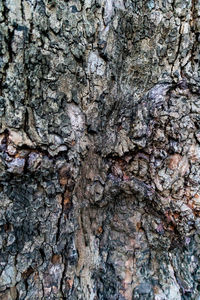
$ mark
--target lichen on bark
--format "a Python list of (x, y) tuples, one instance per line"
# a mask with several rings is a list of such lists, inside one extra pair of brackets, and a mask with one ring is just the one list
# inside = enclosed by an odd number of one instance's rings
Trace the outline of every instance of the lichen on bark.
[(200, 85), (199, 62), (200, 4), (199, 0), (25, 0), (2, 0), (0, 4), (0, 299), (10, 300), (14, 299), (127, 300), (159, 300), (200, 299), (200, 245), (200, 192), (199, 188), (200, 134)]

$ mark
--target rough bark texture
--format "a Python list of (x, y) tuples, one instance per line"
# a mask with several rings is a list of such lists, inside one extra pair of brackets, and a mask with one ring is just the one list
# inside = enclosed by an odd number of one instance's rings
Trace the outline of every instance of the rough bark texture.
[(0, 133), (0, 299), (9, 299), (132, 300), (159, 300), (200, 299), (200, 93), (199, 66), (200, 0), (0, 0), (0, 7)]

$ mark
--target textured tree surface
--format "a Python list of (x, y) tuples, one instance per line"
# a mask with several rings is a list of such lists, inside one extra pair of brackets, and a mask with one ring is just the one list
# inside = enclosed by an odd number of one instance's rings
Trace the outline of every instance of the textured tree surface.
[(0, 300), (24, 299), (115, 300), (159, 300), (200, 299), (200, 75), (199, 70), (200, 26), (200, 0), (0, 0), (0, 7)]

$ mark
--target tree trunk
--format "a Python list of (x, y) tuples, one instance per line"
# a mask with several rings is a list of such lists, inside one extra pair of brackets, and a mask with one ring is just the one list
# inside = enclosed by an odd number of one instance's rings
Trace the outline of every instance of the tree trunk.
[(0, 167), (0, 299), (9, 300), (15, 299), (124, 300), (159, 300), (200, 299), (200, 117), (199, 43), (200, 39), (200, 0), (1, 0), (0, 8)]

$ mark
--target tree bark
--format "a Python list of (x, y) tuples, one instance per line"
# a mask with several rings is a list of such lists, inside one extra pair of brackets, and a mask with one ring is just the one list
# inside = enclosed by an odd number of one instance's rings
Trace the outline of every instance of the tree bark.
[(0, 3), (0, 211), (0, 299), (9, 299), (132, 300), (159, 300), (200, 299), (200, 167), (200, 82), (199, 78), (200, 0), (4, 0)]

